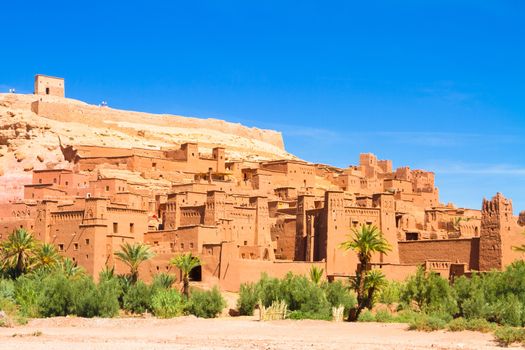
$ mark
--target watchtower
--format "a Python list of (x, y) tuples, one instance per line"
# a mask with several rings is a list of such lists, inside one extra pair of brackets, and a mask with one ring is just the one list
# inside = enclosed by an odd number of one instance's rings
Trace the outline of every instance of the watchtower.
[(55, 77), (37, 74), (34, 81), (34, 95), (47, 95), (61, 97), (65, 97), (65, 88), (64, 79), (62, 78)]

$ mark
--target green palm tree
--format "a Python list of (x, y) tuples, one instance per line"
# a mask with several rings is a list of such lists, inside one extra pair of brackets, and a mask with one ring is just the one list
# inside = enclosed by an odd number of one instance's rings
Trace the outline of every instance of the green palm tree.
[(85, 276), (85, 270), (81, 267), (78, 266), (73, 260), (69, 258), (65, 258), (56, 265), (56, 269), (60, 272), (64, 274), (67, 278), (72, 279), (76, 279)]
[(343, 242), (340, 247), (345, 250), (352, 250), (357, 253), (359, 261), (356, 271), (356, 276), (354, 281), (354, 287), (357, 294), (358, 304), (356, 309), (349, 313), (349, 321), (356, 321), (360, 313), (367, 305), (368, 301), (365, 280), (366, 273), (370, 268), (370, 263), (373, 253), (378, 253), (387, 254), (391, 249), (390, 245), (384, 237), (383, 233), (375, 226), (369, 225), (363, 225), (353, 229), (348, 241)]
[(130, 281), (133, 285), (137, 282), (138, 278), (138, 271), (141, 264), (145, 261), (151, 259), (154, 255), (149, 246), (143, 243), (137, 242), (133, 244), (127, 242), (121, 245), (121, 250), (114, 253), (116, 257), (130, 268)]
[(312, 266), (309, 272), (310, 279), (314, 284), (319, 285), (320, 285), (323, 276), (324, 270), (324, 269), (316, 266)]
[(34, 268), (40, 268), (47, 269), (52, 268), (61, 262), (62, 258), (53, 244), (45, 243), (38, 246), (34, 254), (34, 258), (33, 265)]
[(15, 279), (27, 271), (30, 264), (36, 248), (36, 242), (34, 238), (27, 230), (20, 228), (10, 234), (7, 240), (2, 243), (1, 247), (3, 264), (5, 268), (9, 270)]
[(367, 295), (367, 299), (366, 306), (369, 310), (373, 308), (375, 292), (379, 290), (384, 287), (387, 283), (385, 276), (379, 269), (373, 269), (368, 271), (365, 277), (365, 287)]
[(189, 275), (192, 270), (197, 267), (203, 265), (199, 257), (195, 256), (194, 257), (190, 251), (190, 253), (182, 254), (177, 256), (170, 260), (170, 264), (178, 268), (182, 273), (183, 288), (182, 289), (184, 295), (188, 298), (189, 296)]

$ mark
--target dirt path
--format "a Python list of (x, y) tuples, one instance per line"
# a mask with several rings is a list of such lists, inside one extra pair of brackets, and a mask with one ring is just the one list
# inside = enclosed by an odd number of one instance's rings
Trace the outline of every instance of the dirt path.
[(452, 333), (443, 331), (428, 333), (406, 331), (406, 325), (398, 324), (360, 323), (355, 324), (320, 321), (287, 321), (260, 322), (250, 318), (224, 318), (207, 320), (188, 317), (166, 320), (146, 318), (89, 319), (62, 317), (58, 318), (31, 320), (28, 325), (14, 328), (0, 328), (0, 349), (24, 350), (29, 349), (81, 349), (127, 350), (150, 349), (319, 349), (325, 350), (360, 349), (376, 349), (381, 350), (402, 349), (501, 349), (495, 344), (491, 335), (468, 331)]

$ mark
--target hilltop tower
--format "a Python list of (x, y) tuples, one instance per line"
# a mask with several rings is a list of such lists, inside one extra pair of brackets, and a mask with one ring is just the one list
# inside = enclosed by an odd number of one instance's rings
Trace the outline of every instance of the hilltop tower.
[(65, 88), (64, 79), (62, 78), (55, 77), (37, 74), (34, 80), (34, 95), (47, 95), (59, 97), (65, 97)]

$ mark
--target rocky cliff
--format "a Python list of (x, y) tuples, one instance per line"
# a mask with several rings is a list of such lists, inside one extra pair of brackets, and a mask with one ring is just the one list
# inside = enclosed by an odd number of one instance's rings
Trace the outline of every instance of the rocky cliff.
[(0, 201), (8, 199), (12, 193), (23, 191), (23, 185), (30, 182), (31, 170), (68, 167), (59, 146), (59, 138), (63, 145), (92, 145), (113, 147), (154, 149), (178, 147), (185, 142), (198, 142), (201, 153), (211, 152), (211, 148), (217, 146), (226, 147), (226, 159), (272, 160), (295, 157), (285, 151), (281, 133), (271, 130), (262, 130), (220, 120), (192, 118), (172, 115), (159, 115), (119, 110), (91, 105), (76, 100), (49, 96), (10, 94), (0, 94), (0, 191)]

